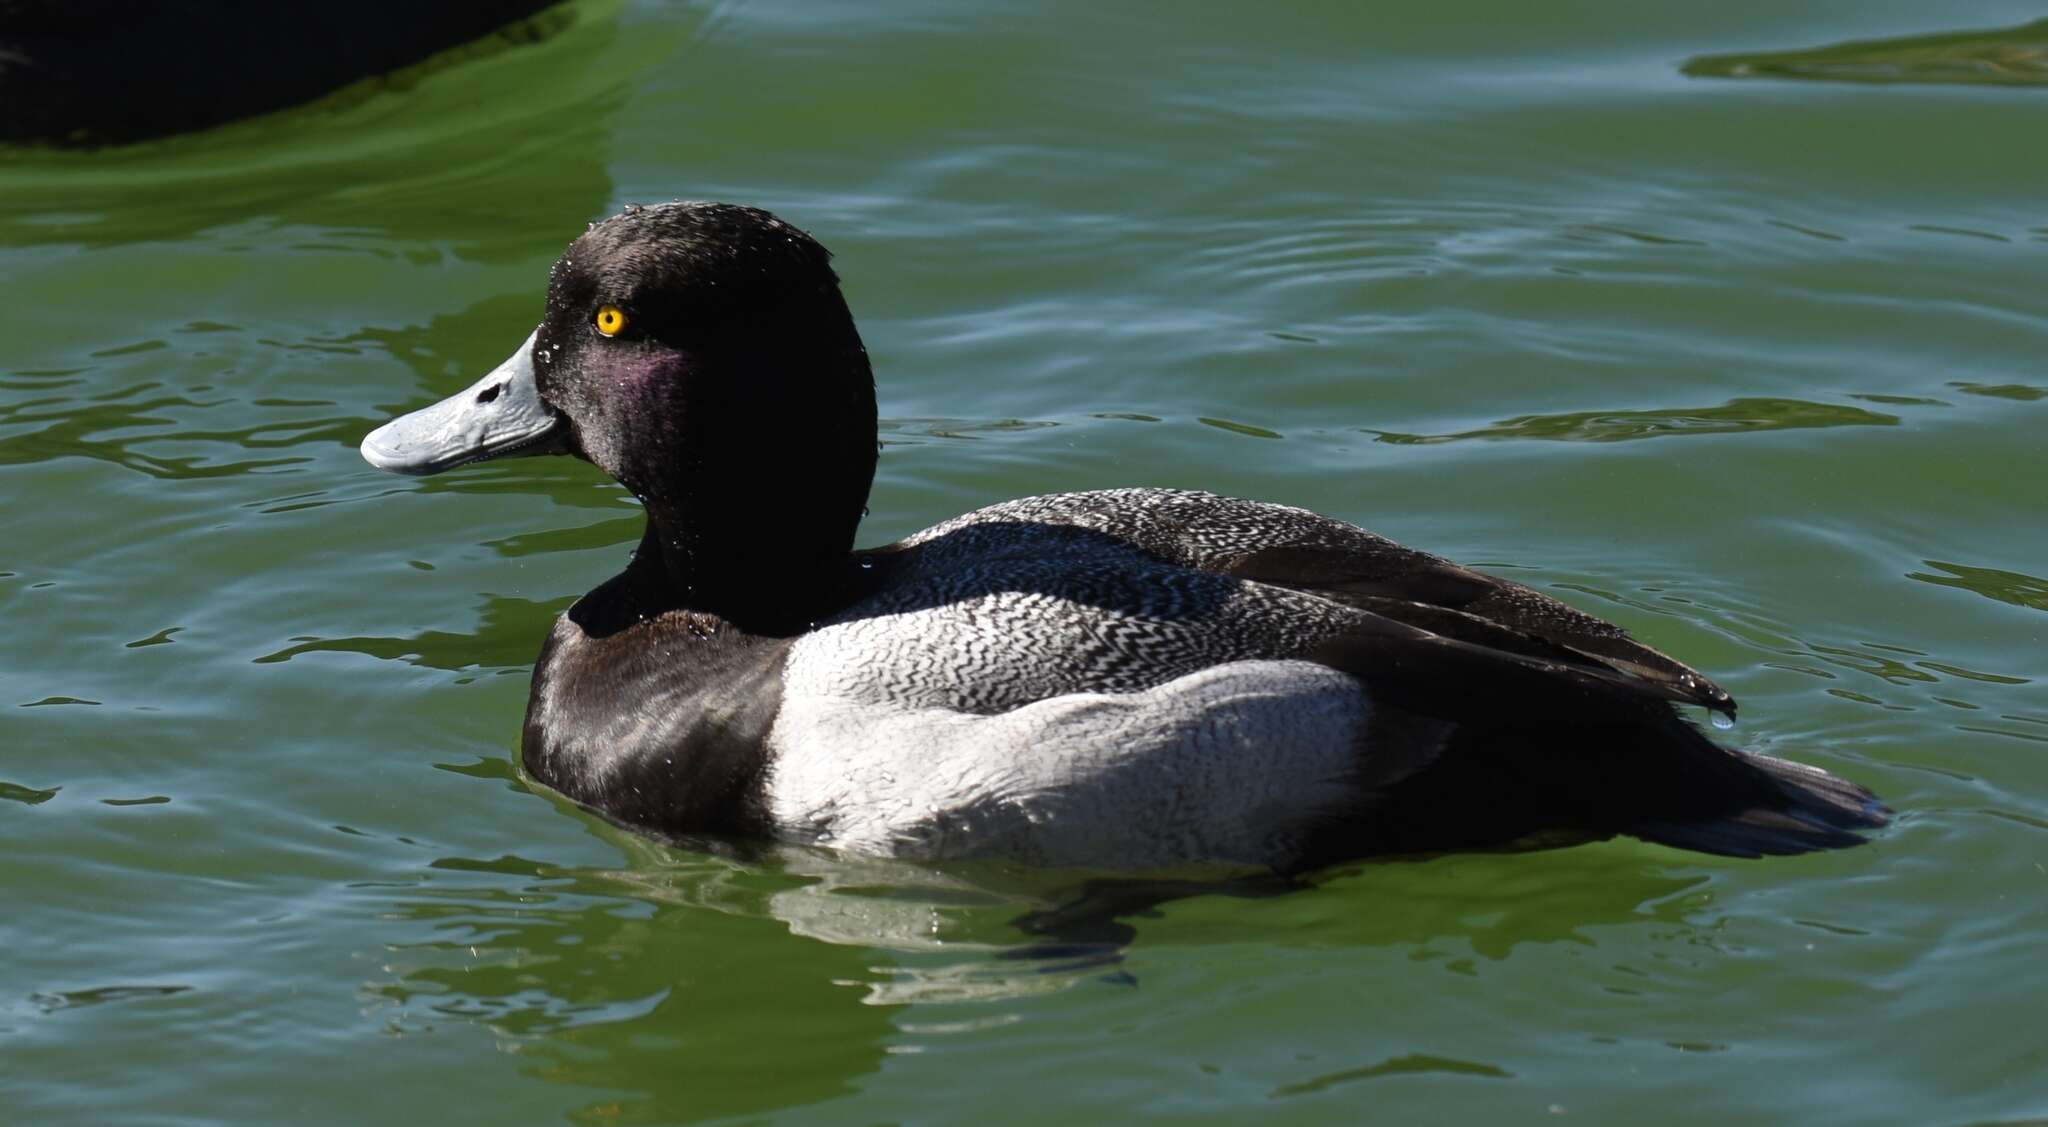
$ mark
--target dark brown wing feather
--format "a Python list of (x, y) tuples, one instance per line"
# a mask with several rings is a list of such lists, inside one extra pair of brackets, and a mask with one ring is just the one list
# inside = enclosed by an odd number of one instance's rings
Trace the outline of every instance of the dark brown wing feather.
[(1299, 590), (1362, 609), (1418, 632), (1407, 640), (1419, 645), (1437, 644), (1448, 654), (1462, 646), (1491, 650), (1511, 664), (1567, 680), (1590, 679), (1671, 702), (1696, 704), (1733, 717), (1737, 706), (1730, 694), (1696, 671), (1630, 638), (1622, 629), (1523, 586), (1462, 567), (1446, 560), (1383, 541), (1337, 548), (1314, 545), (1276, 545), (1213, 562), (1210, 569), (1244, 579)]

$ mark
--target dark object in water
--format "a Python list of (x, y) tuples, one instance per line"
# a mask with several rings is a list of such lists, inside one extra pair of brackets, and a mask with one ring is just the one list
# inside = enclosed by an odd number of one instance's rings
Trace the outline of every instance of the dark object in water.
[(404, 67), (547, 9), (553, 0), (463, 0), (454, 4), (413, 0), (352, 0), (348, 2), (279, 3), (274, 0), (222, 0), (201, 4), (136, 3), (131, 0), (0, 0), (0, 142), (53, 144), (76, 147), (128, 143), (203, 129), (310, 101), (357, 81)]

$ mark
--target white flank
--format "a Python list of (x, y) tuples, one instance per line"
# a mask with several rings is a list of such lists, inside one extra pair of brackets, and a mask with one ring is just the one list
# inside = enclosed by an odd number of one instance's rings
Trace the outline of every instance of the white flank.
[(768, 738), (775, 757), (768, 795), (772, 817), (787, 837), (860, 852), (925, 859), (1002, 858), (1039, 865), (1123, 868), (1170, 866), (1195, 861), (1282, 865), (1297, 853), (1305, 823), (1356, 795), (1352, 777), (1368, 705), (1352, 678), (1315, 663), (1286, 660), (1231, 661), (1136, 693), (1070, 693), (990, 716), (851, 696), (831, 645), (798, 644), (785, 674), (784, 706)]

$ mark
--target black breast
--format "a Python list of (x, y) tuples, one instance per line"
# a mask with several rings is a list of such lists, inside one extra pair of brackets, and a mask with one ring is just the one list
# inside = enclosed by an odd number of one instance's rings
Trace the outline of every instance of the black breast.
[(674, 610), (609, 631), (577, 621), (581, 603), (558, 621), (537, 663), (522, 742), (525, 767), (537, 780), (623, 824), (666, 833), (756, 837), (770, 833), (764, 794), (770, 759), (767, 737), (782, 703), (782, 669), (790, 641), (750, 635), (713, 616)]

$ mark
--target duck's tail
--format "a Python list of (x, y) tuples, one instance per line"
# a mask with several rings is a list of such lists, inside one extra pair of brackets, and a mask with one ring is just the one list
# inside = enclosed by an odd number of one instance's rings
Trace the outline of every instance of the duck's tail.
[(1734, 761), (1761, 776), (1767, 787), (1751, 788), (1740, 805), (1663, 813), (1631, 823), (1622, 832), (1660, 844), (1717, 855), (1751, 858), (1768, 855), (1784, 855), (1855, 846), (1867, 840), (1859, 833), (1887, 825), (1890, 811), (1870, 790), (1815, 767), (1780, 759), (1731, 752)]
[(1341, 813), (1317, 828), (1301, 868), (1373, 854), (1425, 854), (1480, 848), (1537, 848), (1625, 835), (1681, 849), (1734, 857), (1794, 854), (1855, 846), (1889, 821), (1889, 810), (1870, 790), (1815, 767), (1743, 752), (1719, 744), (1662, 706), (1616, 724), (1594, 723), (1535, 728), (1497, 721), (1460, 724), (1426, 720), (1450, 729), (1408, 776), (1384, 785), (1359, 809)]
[[(1319, 645), (1310, 658), (1359, 677), (1378, 713), (1361, 742), (1359, 775), (1368, 801), (1319, 829), (1307, 854), (1311, 859), (1563, 842), (1623, 834), (1683, 849), (1743, 858), (1851, 847), (1889, 821), (1887, 808), (1871, 791), (1819, 769), (1721, 746), (1673, 709), (1670, 687), (1608, 662), (1559, 655), (1511, 638), (1461, 639), (1398, 622), (1375, 620), (1373, 626)], [(1716, 688), (1708, 707), (1732, 716), (1734, 702)]]

